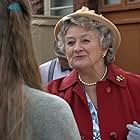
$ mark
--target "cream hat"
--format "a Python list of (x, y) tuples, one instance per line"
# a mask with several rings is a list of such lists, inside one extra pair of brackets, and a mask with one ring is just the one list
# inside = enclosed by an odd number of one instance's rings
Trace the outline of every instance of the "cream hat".
[(61, 27), (64, 21), (68, 20), (70, 16), (71, 17), (80, 16), (87, 17), (92, 20), (97, 21), (102, 23), (108, 28), (112, 31), (113, 35), (113, 41), (112, 48), (113, 46), (116, 51), (120, 45), (121, 39), (120, 33), (116, 26), (109, 20), (101, 15), (96, 14), (94, 10), (90, 10), (86, 7), (83, 6), (82, 8), (73, 13), (63, 17), (63, 18), (58, 21), (54, 29), (54, 35), (56, 40), (58, 40), (57, 36), (61, 29)]

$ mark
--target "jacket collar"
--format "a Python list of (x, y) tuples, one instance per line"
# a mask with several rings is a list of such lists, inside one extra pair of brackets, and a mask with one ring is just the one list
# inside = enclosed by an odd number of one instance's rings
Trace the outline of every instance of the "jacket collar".
[(124, 87), (126, 87), (126, 80), (125, 71), (115, 65), (111, 64), (108, 66), (108, 70), (107, 79), (108, 79), (119, 86)]
[(66, 76), (63, 80), (61, 84), (60, 89), (61, 90), (65, 89), (71, 86), (72, 85), (77, 84), (75, 83), (79, 83), (79, 81), (77, 77), (77, 71), (76, 70), (72, 70), (72, 71), (69, 76)]
[[(108, 68), (107, 79), (111, 81), (115, 84), (117, 84), (117, 85), (122, 87), (126, 87), (126, 83), (125, 72), (121, 69), (115, 65), (111, 64), (108, 66)], [(72, 70), (72, 71), (69, 76), (65, 77), (62, 82), (60, 88), (60, 90), (62, 90), (66, 89), (71, 86), (74, 85), (81, 85), (81, 84), (78, 78), (77, 77), (77, 72), (76, 70)]]

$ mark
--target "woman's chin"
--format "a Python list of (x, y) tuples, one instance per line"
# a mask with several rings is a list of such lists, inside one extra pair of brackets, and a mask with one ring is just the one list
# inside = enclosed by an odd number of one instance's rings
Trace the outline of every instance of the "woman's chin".
[(73, 68), (77, 70), (84, 69), (87, 67), (81, 64), (76, 64), (78, 65), (73, 65)]

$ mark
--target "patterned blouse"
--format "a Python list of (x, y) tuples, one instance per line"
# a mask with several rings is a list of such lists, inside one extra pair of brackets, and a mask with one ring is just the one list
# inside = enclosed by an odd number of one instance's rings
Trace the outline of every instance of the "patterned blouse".
[(90, 112), (92, 117), (93, 129), (93, 140), (101, 140), (100, 132), (99, 127), (98, 116), (97, 111), (95, 107), (87, 93), (86, 94), (87, 99)]

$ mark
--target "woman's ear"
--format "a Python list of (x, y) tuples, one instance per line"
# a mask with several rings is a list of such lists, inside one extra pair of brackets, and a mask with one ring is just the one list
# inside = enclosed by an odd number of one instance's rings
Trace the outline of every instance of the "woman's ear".
[(105, 49), (103, 48), (101, 56), (104, 58), (106, 56), (108, 49)]

